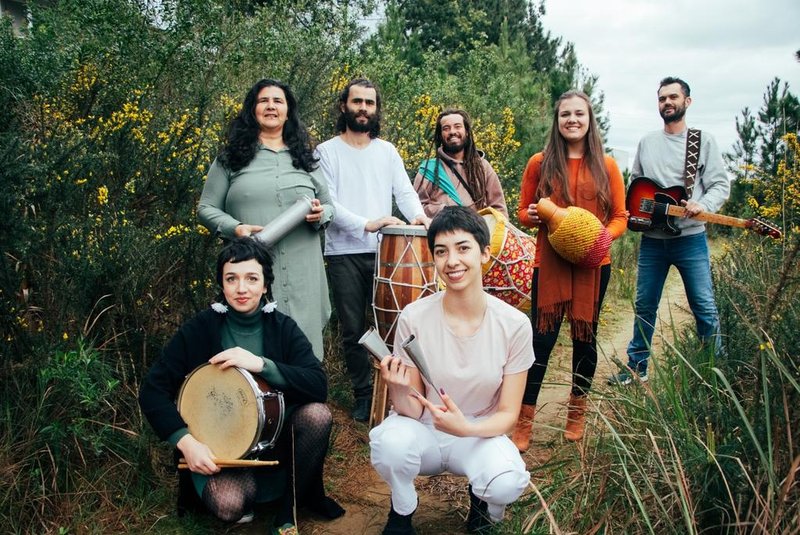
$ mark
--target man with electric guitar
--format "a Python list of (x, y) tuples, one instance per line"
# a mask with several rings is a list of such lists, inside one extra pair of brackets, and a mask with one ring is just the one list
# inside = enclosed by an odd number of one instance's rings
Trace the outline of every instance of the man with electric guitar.
[[(688, 84), (679, 78), (669, 77), (661, 80), (658, 92), (658, 108), (664, 123), (664, 129), (646, 135), (639, 143), (632, 170), (633, 178), (648, 177), (652, 195), (643, 202), (630, 204), (632, 191), (628, 193), (629, 229), (643, 231), (638, 261), (637, 289), (635, 302), (636, 316), (632, 341), (627, 345), (628, 368), (609, 378), (609, 384), (627, 385), (636, 380), (647, 382), (647, 366), (658, 307), (667, 274), (671, 266), (676, 266), (682, 278), (690, 307), (696, 320), (698, 335), (703, 343), (713, 344), (716, 352), (721, 348), (719, 319), (714, 296), (704, 221), (698, 215), (716, 212), (728, 198), (730, 186), (718, 146), (710, 134), (687, 128), (685, 114), (692, 101)], [(664, 204), (676, 204), (676, 198), (671, 203), (665, 198), (676, 191), (684, 190), (679, 197), (683, 215), (670, 220), (668, 212), (657, 208)], [(642, 185), (634, 180), (631, 186)]]

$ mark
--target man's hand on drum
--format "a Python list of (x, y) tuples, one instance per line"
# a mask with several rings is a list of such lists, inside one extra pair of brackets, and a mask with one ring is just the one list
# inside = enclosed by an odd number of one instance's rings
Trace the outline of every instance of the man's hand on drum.
[(320, 203), (319, 199), (311, 199), (311, 212), (305, 216), (306, 222), (311, 223), (315, 223), (320, 221), (323, 215), (324, 208)]
[(536, 225), (540, 224), (541, 220), (538, 216), (537, 205), (532, 203), (528, 207), (527, 214), (530, 219), (532, 225)]
[(418, 401), (428, 410), (432, 418), (432, 423), (437, 430), (459, 437), (475, 436), (471, 428), (471, 424), (464, 416), (456, 404), (442, 391), (440, 395), (444, 405), (435, 405), (425, 398), (415, 396)]
[(242, 368), (254, 373), (259, 373), (263, 370), (264, 362), (262, 358), (255, 355), (247, 350), (238, 346), (220, 352), (209, 360), (210, 364), (218, 365), (220, 369), (226, 369), (234, 366)]
[(400, 219), (396, 217), (392, 216), (386, 216), (378, 219), (368, 221), (365, 226), (365, 231), (370, 232), (376, 232), (382, 228), (389, 225), (404, 225), (405, 223)]
[(234, 231), (235, 237), (247, 237), (252, 235), (261, 231), (265, 227), (258, 225), (251, 225), (242, 223), (235, 227)]
[(206, 475), (213, 475), (221, 470), (214, 462), (215, 456), (208, 446), (194, 438), (190, 433), (182, 437), (178, 442), (176, 446), (181, 452), (190, 470), (194, 472)]
[(412, 225), (423, 225), (427, 231), (429, 227), (432, 219), (424, 214), (420, 214), (414, 218), (411, 222)]

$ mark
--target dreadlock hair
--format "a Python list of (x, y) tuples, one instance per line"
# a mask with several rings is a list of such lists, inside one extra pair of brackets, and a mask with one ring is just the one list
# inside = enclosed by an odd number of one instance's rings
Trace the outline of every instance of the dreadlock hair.
[(437, 150), (444, 145), (441, 122), (442, 118), (448, 115), (460, 115), (464, 125), (466, 136), (464, 142), (464, 149), (463, 164), (466, 176), (464, 178), (467, 186), (473, 196), (473, 200), (477, 210), (487, 207), (486, 182), (485, 171), (481, 161), (482, 155), (477, 149), (473, 139), (471, 118), (465, 110), (457, 108), (446, 108), (438, 114), (433, 138), (434, 152), (436, 153), (434, 173), (434, 181), (427, 186), (432, 190), (439, 187), (438, 169), (442, 162)]
[(567, 169), (567, 161), (568, 157), (567, 144), (559, 130), (559, 115), (561, 103), (566, 100), (575, 97), (580, 98), (586, 102), (589, 115), (589, 123), (587, 133), (584, 139), (584, 153), (582, 165), (586, 166), (593, 179), (598, 205), (603, 215), (603, 221), (607, 222), (611, 212), (609, 177), (605, 164), (604, 152), (599, 130), (589, 97), (583, 91), (571, 90), (562, 94), (555, 103), (552, 124), (542, 163), (541, 176), (537, 191), (537, 197), (542, 198), (552, 195), (556, 189), (570, 206), (575, 204), (569, 192)]
[(250, 89), (245, 97), (240, 111), (232, 120), (228, 128), (226, 141), (218, 157), (219, 161), (227, 169), (234, 172), (244, 169), (255, 157), (259, 139), (260, 127), (255, 116), (255, 111), (258, 95), (264, 87), (278, 87), (284, 92), (288, 109), (286, 122), (283, 127), (282, 137), (287, 146), (295, 168), (311, 172), (317, 167), (308, 132), (300, 119), (296, 97), (285, 83), (270, 79), (261, 79)]

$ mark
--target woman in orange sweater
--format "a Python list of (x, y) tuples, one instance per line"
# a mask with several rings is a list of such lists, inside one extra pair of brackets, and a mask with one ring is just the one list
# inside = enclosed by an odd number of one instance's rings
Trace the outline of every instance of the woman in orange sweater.
[(512, 438), (521, 453), (528, 449), (536, 404), (549, 359), (565, 315), (570, 323), (573, 348), (572, 371), (572, 388), (569, 402), (565, 438), (576, 442), (583, 437), (587, 396), (597, 365), (596, 337), (599, 312), (610, 276), (610, 255), (603, 259), (600, 267), (588, 269), (571, 264), (556, 254), (547, 239), (547, 226), (538, 218), (537, 203), (546, 196), (561, 207), (576, 206), (589, 210), (602, 222), (614, 240), (625, 232), (627, 219), (623, 178), (613, 158), (605, 155), (596, 120), (588, 96), (581, 91), (569, 91), (560, 96), (555, 105), (553, 121), (545, 150), (531, 157), (523, 174), (518, 212), (519, 222), (529, 227), (539, 227), (532, 290), (532, 313), (535, 361), (528, 374), (522, 408)]

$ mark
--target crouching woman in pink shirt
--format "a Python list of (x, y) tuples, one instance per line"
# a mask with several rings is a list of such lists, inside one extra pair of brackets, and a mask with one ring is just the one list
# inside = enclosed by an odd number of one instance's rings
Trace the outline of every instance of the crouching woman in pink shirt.
[[(391, 509), (383, 534), (415, 534), (411, 519), (418, 503), (414, 482), (417, 475), (434, 475), (445, 471), (468, 477), (470, 488), (469, 532), (478, 533), (489, 530), (503, 517), (505, 506), (515, 501), (528, 485), (529, 475), (517, 449), (506, 435), (514, 426), (519, 412), (528, 370), (533, 362), (532, 327), (525, 314), (483, 291), (481, 265), (489, 259), (489, 230), (482, 217), (467, 207), (446, 207), (434, 218), (428, 231), (428, 244), (433, 253), (437, 273), (446, 286), (445, 290), (409, 304), (400, 315), (394, 343), (396, 356), (386, 356), (381, 363), (381, 374), (388, 387), (393, 409), (385, 421), (370, 432), (371, 461), (374, 467), (391, 488)], [(400, 344), (413, 334), (418, 342), (430, 384), (422, 376)]]

